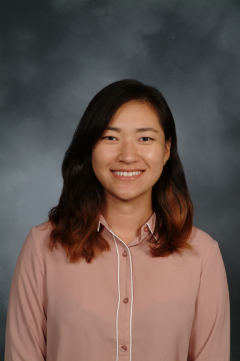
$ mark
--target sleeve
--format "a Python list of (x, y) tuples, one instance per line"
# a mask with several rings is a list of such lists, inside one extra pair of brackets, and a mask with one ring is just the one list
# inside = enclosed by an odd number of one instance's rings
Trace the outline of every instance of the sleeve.
[(230, 311), (229, 294), (226, 274), (224, 265), (218, 244), (215, 240), (214, 244), (206, 261), (202, 269), (200, 284), (195, 309), (195, 314), (190, 339), (188, 361), (230, 361)]
[(21, 250), (14, 272), (11, 286), (8, 309), (6, 331), (5, 354), (5, 361), (41, 361), (46, 359), (46, 327), (47, 323), (46, 310), (45, 272), (42, 251), (36, 238), (36, 230), (33, 228), (28, 235)]

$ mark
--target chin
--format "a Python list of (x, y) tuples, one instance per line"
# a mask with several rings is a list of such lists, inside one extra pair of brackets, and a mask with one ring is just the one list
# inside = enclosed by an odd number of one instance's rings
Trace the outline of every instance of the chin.
[(135, 199), (139, 197), (141, 197), (142, 194), (131, 194), (127, 193), (129, 194), (115, 194), (115, 198), (116, 197), (122, 200), (126, 201), (130, 201)]

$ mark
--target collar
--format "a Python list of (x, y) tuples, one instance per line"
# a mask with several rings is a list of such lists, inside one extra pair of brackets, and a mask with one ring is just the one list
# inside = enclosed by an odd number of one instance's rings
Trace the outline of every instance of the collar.
[[(150, 231), (153, 235), (153, 232), (155, 227), (156, 217), (155, 213), (153, 213), (149, 219), (148, 220), (148, 221), (143, 224), (141, 228), (141, 236), (139, 240), (139, 243), (142, 237), (143, 236), (145, 236), (149, 234)], [(101, 225), (105, 227), (110, 231), (112, 231), (107, 222), (103, 216), (102, 213), (99, 218), (99, 221), (97, 230), (99, 233), (100, 227)], [(157, 238), (155, 237), (154, 237), (155, 239)]]

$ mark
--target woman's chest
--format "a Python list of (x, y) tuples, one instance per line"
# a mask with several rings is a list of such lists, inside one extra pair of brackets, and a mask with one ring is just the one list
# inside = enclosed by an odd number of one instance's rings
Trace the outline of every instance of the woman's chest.
[(200, 275), (196, 267), (183, 261), (177, 263), (165, 258), (154, 259), (146, 256), (140, 257), (132, 251), (130, 255), (124, 253), (125, 249), (120, 249), (118, 253), (109, 253), (106, 257), (102, 257), (90, 264), (83, 262), (76, 264), (59, 264), (49, 269), (46, 280), (48, 303), (48, 315), (58, 323), (72, 325), (90, 323), (104, 325), (108, 327), (115, 327), (117, 312), (121, 323), (121, 318), (127, 322), (128, 318), (132, 318), (133, 323), (142, 327), (148, 323), (166, 325), (172, 322), (180, 327), (184, 323), (191, 323), (194, 316), (195, 304), (199, 285)]

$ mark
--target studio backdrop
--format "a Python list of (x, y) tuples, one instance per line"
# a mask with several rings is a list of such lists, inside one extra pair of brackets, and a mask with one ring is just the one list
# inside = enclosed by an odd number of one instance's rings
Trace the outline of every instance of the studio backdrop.
[(88, 103), (96, 93), (109, 83), (126, 78), (136, 79), (158, 88), (166, 98), (175, 118), (178, 137), (178, 146), (195, 210), (194, 225), (208, 233), (219, 243), (226, 269), (229, 284), (231, 307), (231, 361), (240, 361), (239, 329), (240, 325), (239, 307), (240, 297), (240, 193), (239, 189), (240, 177), (240, 2), (236, 0), (117, 0), (1, 0), (1, 91), (0, 95), (1, 113), (1, 230), (0, 277), (1, 292), (0, 303), (1, 336), (0, 341), (0, 359), (3, 360), (6, 317), (10, 286), (14, 268), (21, 248), (30, 228), (47, 220), (48, 211), (57, 204), (62, 187), (61, 163), (74, 131)]

